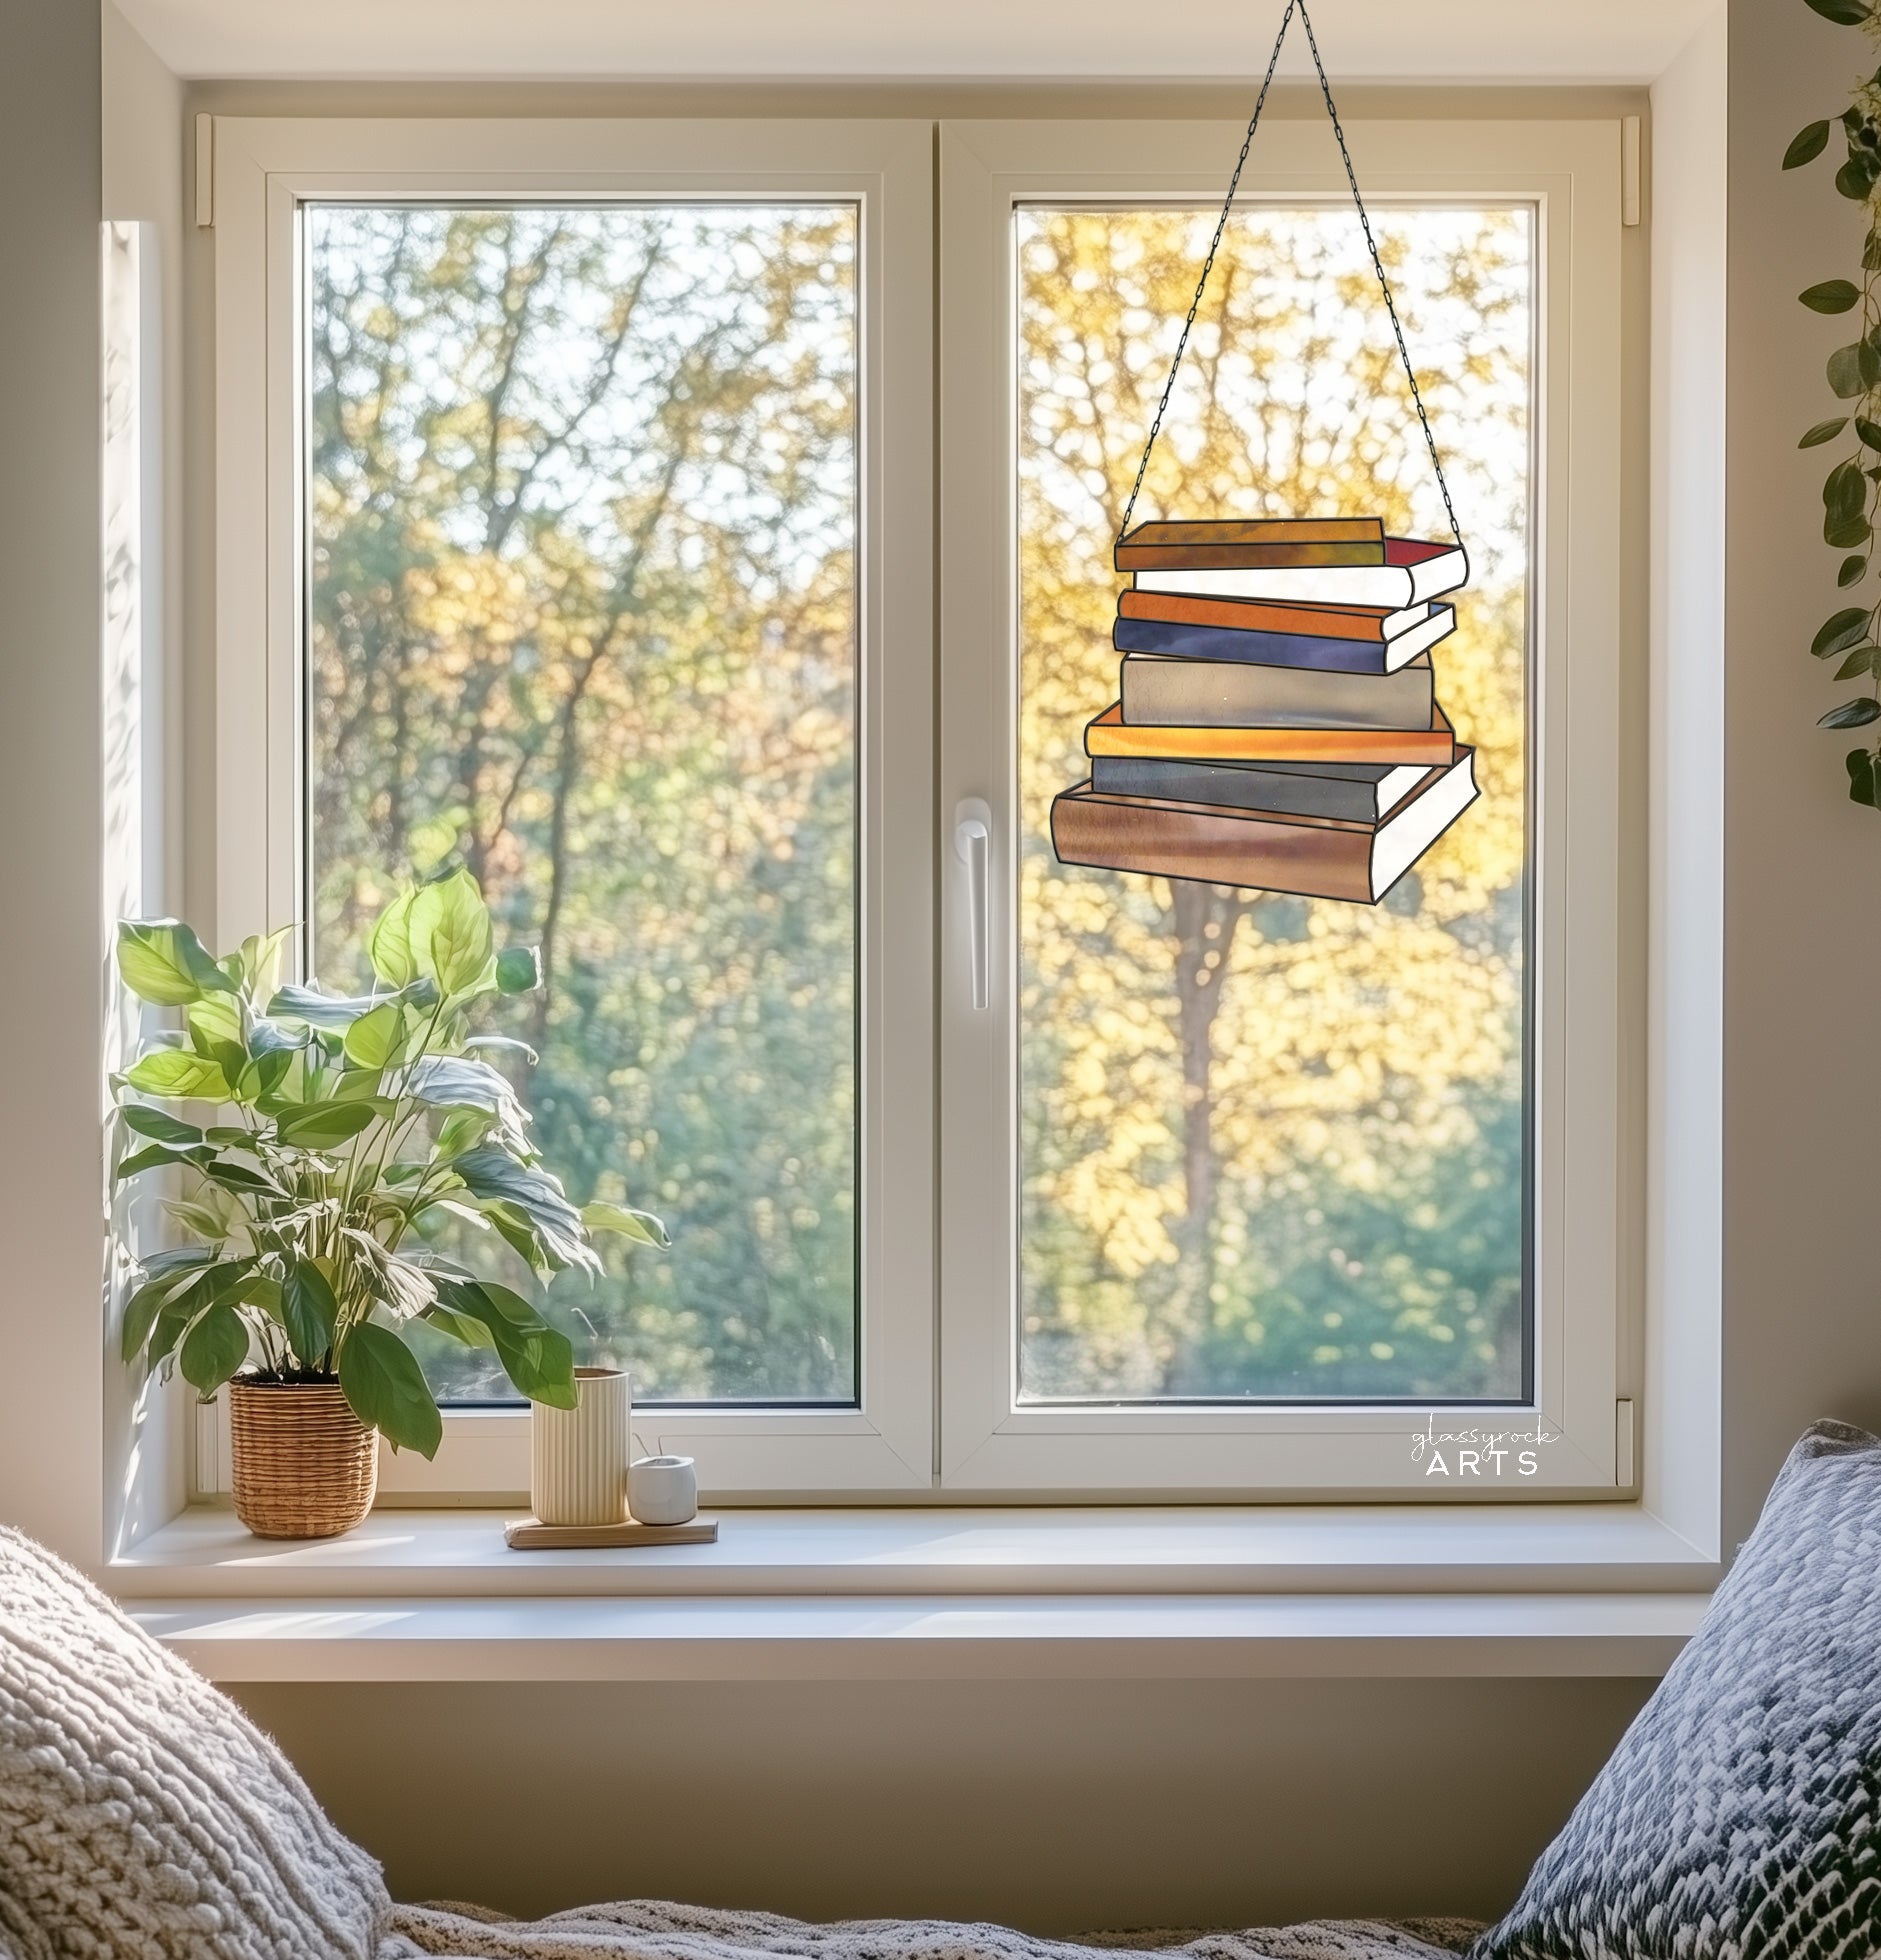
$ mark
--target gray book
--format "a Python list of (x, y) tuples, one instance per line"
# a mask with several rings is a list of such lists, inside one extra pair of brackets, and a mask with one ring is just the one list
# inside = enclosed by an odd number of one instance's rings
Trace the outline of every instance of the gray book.
[(1358, 822), (1378, 822), (1432, 773), (1416, 766), (1323, 764), (1316, 769), (1293, 765), (1249, 765), (1098, 756), (1091, 760), (1091, 784), (1097, 793)]
[(1291, 727), (1374, 729), (1426, 729), (1432, 724), (1433, 674), (1428, 657), (1423, 655), (1391, 674), (1355, 674), (1319, 669), (1130, 654), (1122, 662), (1121, 697), (1123, 723), (1136, 726)]

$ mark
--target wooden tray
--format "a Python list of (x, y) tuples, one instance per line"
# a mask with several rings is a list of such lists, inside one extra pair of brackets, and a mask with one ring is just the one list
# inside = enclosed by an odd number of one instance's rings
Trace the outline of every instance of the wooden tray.
[(532, 1516), (506, 1524), (505, 1541), (511, 1549), (582, 1549), (694, 1544), (716, 1542), (718, 1535), (717, 1519), (700, 1518), (682, 1525), (652, 1526), (629, 1520), (603, 1525), (543, 1525)]

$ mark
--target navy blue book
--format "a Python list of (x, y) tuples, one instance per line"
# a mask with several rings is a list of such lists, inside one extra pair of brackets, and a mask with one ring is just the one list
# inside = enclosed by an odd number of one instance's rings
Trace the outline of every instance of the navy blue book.
[(1454, 609), (1435, 605), (1428, 617), (1394, 639), (1382, 641), (1244, 630), (1118, 615), (1113, 631), (1113, 644), (1121, 651), (1196, 659), (1223, 660), (1361, 674), (1391, 674), (1454, 630)]

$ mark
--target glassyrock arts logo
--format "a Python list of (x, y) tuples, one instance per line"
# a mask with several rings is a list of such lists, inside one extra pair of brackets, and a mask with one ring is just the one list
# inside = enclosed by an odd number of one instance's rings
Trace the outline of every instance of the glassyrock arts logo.
[(1529, 1426), (1500, 1430), (1474, 1426), (1437, 1431), (1434, 1414), (1428, 1415), (1425, 1428), (1412, 1434), (1412, 1463), (1422, 1466), (1422, 1475), (1457, 1482), (1489, 1482), (1532, 1478), (1539, 1474), (1541, 1450), (1561, 1437), (1537, 1417)]

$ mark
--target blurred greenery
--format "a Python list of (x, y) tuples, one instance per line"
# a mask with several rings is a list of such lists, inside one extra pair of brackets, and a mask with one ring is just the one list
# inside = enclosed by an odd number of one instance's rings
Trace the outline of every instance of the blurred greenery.
[[(536, 1143), (578, 1201), (633, 1198), (666, 1219), (674, 1249), (609, 1259), (592, 1293), (561, 1287), (544, 1304), (589, 1358), (628, 1364), (643, 1397), (850, 1400), (855, 1393), (856, 225), (850, 206), (688, 206), (491, 210), (317, 207), (308, 216), (312, 399), (311, 825), (317, 964), (335, 983), (365, 972), (360, 929), (400, 876), (460, 858), (482, 882), (507, 943), (540, 941), (545, 988), (504, 1025), (542, 1058), (514, 1076), (536, 1115)], [(1521, 210), (1396, 210), (1378, 225), (1470, 539), (1475, 579), (1437, 661), (1440, 697), (1478, 752), (1483, 799), (1378, 911), (1058, 868), (1046, 834), (1050, 797), (1080, 776), (1082, 725), (1115, 695), (1110, 543), (1209, 223), (1191, 212), (1021, 212), (1022, 1375), (1026, 1395), (1504, 1395), (1521, 1389), (1524, 1276), (1523, 901), (1531, 235)], [(1265, 210), (1231, 225), (1142, 512), (1382, 512), (1393, 529), (1441, 535), (1441, 512), (1350, 215)], [(426, 1363), (446, 1393), (504, 1392), (442, 1349)]]
[[(1496, 1397), (1522, 1392), (1524, 1315), (1523, 904), (1531, 233), (1524, 211), (1398, 208), (1374, 218), (1471, 550), (1472, 586), (1457, 597), (1458, 631), (1433, 651), (1439, 698), (1477, 754), (1482, 798), (1376, 909), (1058, 866), (1048, 844), (1051, 797), (1085, 775), (1083, 725), (1117, 695), (1112, 544), (1214, 218), (1206, 212), (1027, 208), (1018, 215), (1020, 298), (1022, 1393), (1029, 1398), (1165, 1396)], [(1449, 528), (1358, 226), (1349, 210), (1257, 207), (1232, 218), (1135, 515), (1382, 515), (1392, 533), (1442, 537)]]
[[(540, 1051), (540, 1066), (512, 1071), (534, 1112), (536, 1144), (577, 1199), (630, 1199), (661, 1211), (677, 1242), (668, 1256), (612, 1250), (591, 1294), (565, 1283), (542, 1303), (589, 1358), (628, 1364), (644, 1396), (851, 1400), (854, 1392), (854, 583), (855, 219), (853, 207), (703, 206), (491, 210), (318, 207), (308, 217), (312, 349), (311, 818), (316, 963), (325, 977), (364, 976), (361, 928), (398, 875), (459, 856), (484, 886), (505, 941), (540, 942), (544, 987), (505, 1027)], [(446, 1393), (504, 1394), (501, 1379), (437, 1343), (425, 1362)], [(453, 1250), (521, 1271), (459, 1234)]]

